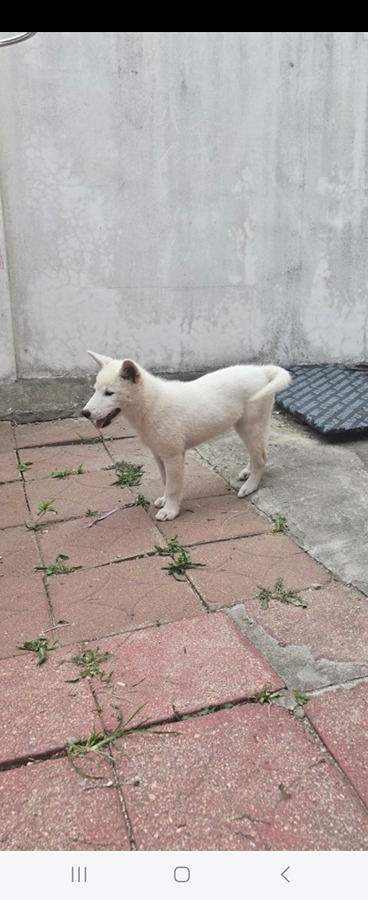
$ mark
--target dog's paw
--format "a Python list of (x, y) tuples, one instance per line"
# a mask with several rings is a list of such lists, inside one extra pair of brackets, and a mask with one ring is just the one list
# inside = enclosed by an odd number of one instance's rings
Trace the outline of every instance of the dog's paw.
[(165, 506), (159, 510), (159, 511), (156, 515), (156, 519), (162, 521), (166, 521), (174, 519), (179, 514), (179, 508)]
[(239, 473), (238, 478), (240, 480), (245, 480), (249, 478), (250, 472), (250, 464), (249, 464)]
[(258, 489), (259, 481), (256, 482), (251, 479), (249, 479), (240, 489), (238, 492), (238, 497), (241, 498), (248, 496)]
[(165, 497), (158, 497), (154, 502), (154, 506), (160, 508), (164, 507), (165, 503)]

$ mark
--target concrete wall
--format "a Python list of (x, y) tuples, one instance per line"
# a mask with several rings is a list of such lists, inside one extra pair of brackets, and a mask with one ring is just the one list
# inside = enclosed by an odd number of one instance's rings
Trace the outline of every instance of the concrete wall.
[(0, 49), (0, 167), (2, 210), (0, 221), (1, 254), (0, 375), (3, 379), (81, 373), (92, 370), (86, 347), (116, 356), (134, 356), (145, 366), (167, 371), (203, 369), (241, 361), (359, 361), (368, 359), (368, 207), (367, 138), (368, 34), (360, 33), (61, 33), (40, 33), (25, 43)]

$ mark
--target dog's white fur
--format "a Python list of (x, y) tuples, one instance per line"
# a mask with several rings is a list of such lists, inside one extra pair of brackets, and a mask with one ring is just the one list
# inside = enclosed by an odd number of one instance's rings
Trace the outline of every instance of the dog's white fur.
[(189, 382), (167, 381), (152, 375), (131, 359), (118, 360), (87, 351), (100, 367), (95, 386), (95, 393), (82, 411), (99, 428), (105, 427), (120, 412), (131, 424), (144, 444), (150, 448), (157, 462), (164, 486), (164, 495), (156, 500), (155, 505), (160, 508), (155, 518), (162, 520), (173, 520), (179, 513), (183, 490), (185, 451), (221, 434), (233, 426), (249, 451), (250, 461), (247, 467), (240, 472), (239, 478), (246, 481), (237, 494), (241, 498), (256, 491), (265, 468), (269, 424), (275, 393), (286, 388), (292, 379), (286, 370), (276, 366), (236, 365), (216, 371)]

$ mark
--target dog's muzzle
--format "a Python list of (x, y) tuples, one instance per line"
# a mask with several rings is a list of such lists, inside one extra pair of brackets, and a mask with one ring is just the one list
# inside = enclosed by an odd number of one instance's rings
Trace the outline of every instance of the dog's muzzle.
[[(100, 430), (108, 426), (117, 415), (121, 412), (121, 408), (117, 408), (112, 411), (104, 418), (97, 419), (92, 423)], [(86, 408), (82, 410), (82, 415), (88, 419), (91, 419), (91, 412)]]

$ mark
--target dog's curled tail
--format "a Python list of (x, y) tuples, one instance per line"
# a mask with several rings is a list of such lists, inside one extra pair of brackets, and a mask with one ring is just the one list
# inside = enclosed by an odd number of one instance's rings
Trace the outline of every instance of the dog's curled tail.
[(264, 396), (271, 394), (275, 394), (287, 388), (291, 381), (291, 376), (288, 371), (280, 367), (272, 365), (264, 366), (264, 370), (268, 383), (251, 398), (252, 401), (257, 400)]

